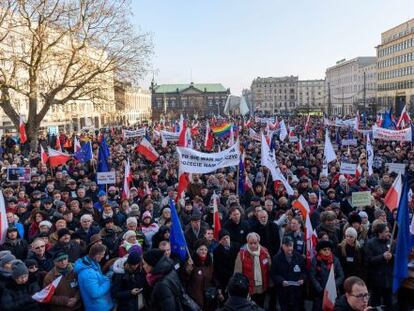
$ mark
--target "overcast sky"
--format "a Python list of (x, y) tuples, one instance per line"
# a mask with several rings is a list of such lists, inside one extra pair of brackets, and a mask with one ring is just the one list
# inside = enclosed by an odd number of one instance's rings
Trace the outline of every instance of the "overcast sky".
[[(137, 29), (152, 33), (155, 52), (152, 62), (157, 83), (221, 83), (237, 96), (243, 88), (249, 88), (253, 79), (258, 76), (264, 77), (271, 76), (298, 75), (300, 79), (319, 79), (324, 78), (326, 68), (343, 58), (350, 59), (357, 56), (375, 56), (375, 46), (379, 44), (381, 32), (385, 31), (414, 17), (414, 0), (219, 0), (132, 0), (134, 19)], [(152, 73), (141, 84), (148, 89)]]

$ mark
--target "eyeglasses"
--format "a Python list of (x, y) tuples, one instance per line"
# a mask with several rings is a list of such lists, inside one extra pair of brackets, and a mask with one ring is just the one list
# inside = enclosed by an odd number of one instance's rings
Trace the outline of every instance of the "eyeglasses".
[(369, 293), (364, 293), (366, 294), (352, 295), (352, 294), (350, 295), (360, 300), (366, 300), (364, 299), (368, 300), (370, 296)]
[(43, 248), (45, 248), (45, 245), (41, 245), (34, 248), (37, 250)]

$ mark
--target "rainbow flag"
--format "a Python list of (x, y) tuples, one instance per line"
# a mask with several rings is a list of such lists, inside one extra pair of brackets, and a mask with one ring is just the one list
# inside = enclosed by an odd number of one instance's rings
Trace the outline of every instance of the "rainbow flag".
[[(215, 126), (211, 126), (211, 131), (212, 129), (213, 134), (220, 138), (224, 138), (230, 135), (230, 130), (232, 125), (229, 123), (223, 123), (223, 124)], [(239, 127), (233, 124), (233, 130), (235, 134), (236, 136), (237, 134), (238, 128)]]

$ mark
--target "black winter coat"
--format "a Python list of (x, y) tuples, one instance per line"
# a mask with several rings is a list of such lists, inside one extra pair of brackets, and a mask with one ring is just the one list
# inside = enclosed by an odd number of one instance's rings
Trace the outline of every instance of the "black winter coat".
[(393, 280), (393, 257), (390, 261), (386, 261), (383, 255), (383, 253), (389, 250), (387, 244), (388, 246), (389, 241), (384, 240), (380, 240), (377, 236), (367, 241), (365, 248), (365, 260), (367, 268), (368, 276), (368, 281), (371, 286), (386, 288), (391, 288)]
[(34, 301), (31, 296), (41, 290), (37, 282), (18, 285), (14, 280), (10, 280), (2, 291), (1, 298), (0, 297), (2, 311), (36, 311), (41, 310), (37, 302)]
[(49, 252), (52, 256), (60, 251), (62, 251), (68, 254), (70, 262), (74, 263), (78, 258), (82, 257), (81, 247), (80, 246), (77, 242), (73, 241), (69, 241), (69, 243), (65, 244), (58, 242), (49, 250)]
[[(330, 271), (324, 261), (320, 260), (317, 260), (317, 256), (312, 259), (312, 262), (309, 275), (311, 283), (316, 295), (321, 297), (322, 295), (328, 279)], [(334, 268), (335, 279), (336, 287), (339, 288), (343, 285), (344, 277), (343, 271), (338, 258), (334, 256), (333, 262)]]
[(278, 252), (280, 248), (280, 240), (279, 227), (273, 222), (268, 221), (267, 225), (263, 225), (259, 223), (251, 229), (252, 232), (256, 232), (260, 237), (260, 244), (265, 247), (267, 248), (271, 257), (275, 256)]
[[(111, 289), (112, 295), (117, 301), (118, 305), (117, 310), (122, 311), (138, 311), (138, 295), (131, 295), (131, 289), (138, 288), (142, 289), (146, 284), (145, 273), (140, 269), (134, 272), (129, 271), (124, 269), (124, 267), (118, 267), (115, 262), (114, 267), (114, 274), (112, 280), (112, 284)], [(120, 260), (124, 263), (121, 258)]]
[(239, 224), (235, 224), (234, 222), (229, 219), (224, 225), (224, 229), (228, 230), (230, 234), (230, 238), (237, 248), (240, 249), (240, 247), (246, 243), (246, 237), (249, 232), (250, 229), (247, 221), (241, 220)]
[(350, 305), (348, 303), (344, 294), (343, 296), (339, 297), (336, 302), (334, 307), (334, 311), (352, 311), (355, 309), (352, 309)]
[(232, 244), (227, 251), (220, 243), (213, 252), (214, 276), (216, 283), (220, 289), (225, 290), (227, 286), (229, 280), (233, 274), (235, 262), (238, 252), (237, 250)]
[(248, 298), (234, 297), (229, 297), (222, 308), (216, 310), (219, 311), (265, 311), (261, 307), (257, 306), (254, 302), (247, 299)]
[(22, 260), (23, 262), (26, 258), (28, 253), (28, 244), (25, 240), (19, 239), (15, 242), (10, 240), (6, 238), (5, 242), (4, 243), (0, 248), (1, 251), (5, 250), (9, 250), (16, 258)]
[(155, 275), (159, 274), (163, 275), (154, 285), (151, 295), (150, 302), (151, 310), (158, 311), (181, 311), (181, 306), (180, 299), (182, 286), (177, 273), (174, 267), (174, 262), (170, 259), (166, 257), (162, 257), (158, 263), (153, 267), (152, 274)]

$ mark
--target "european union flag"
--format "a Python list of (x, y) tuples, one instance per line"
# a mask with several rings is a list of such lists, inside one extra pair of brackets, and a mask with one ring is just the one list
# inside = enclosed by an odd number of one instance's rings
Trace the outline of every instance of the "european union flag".
[(336, 130), (336, 135), (335, 139), (338, 146), (339, 147), (341, 147), (341, 137), (339, 131), (339, 129)]
[(244, 154), (240, 157), (239, 170), (239, 178), (238, 183), (239, 195), (243, 195), (244, 193), (244, 178), (245, 180), (244, 173)]
[(108, 160), (110, 154), (109, 149), (104, 136), (103, 137), (99, 147), (98, 156), (98, 160), (97, 171), (100, 172), (106, 172), (110, 171)]
[(183, 262), (187, 257), (187, 246), (183, 231), (182, 230), (180, 221), (178, 217), (177, 211), (174, 203), (172, 199), (170, 199), (169, 204), (171, 211), (171, 220), (170, 239), (171, 253), (177, 255)]
[(408, 194), (409, 190), (408, 179), (404, 177), (404, 182), (401, 197), (399, 204), (397, 217), (398, 231), (396, 248), (396, 252), (394, 258), (393, 283), (393, 292), (396, 293), (400, 287), (403, 280), (408, 277), (408, 259), (410, 252), (411, 246), (409, 242), (411, 239), (409, 218), (408, 201)]
[(93, 156), (92, 153), (92, 146), (90, 141), (88, 141), (88, 142), (82, 145), (80, 150), (74, 154), (75, 159), (82, 163), (83, 163), (87, 162), (91, 160)]

